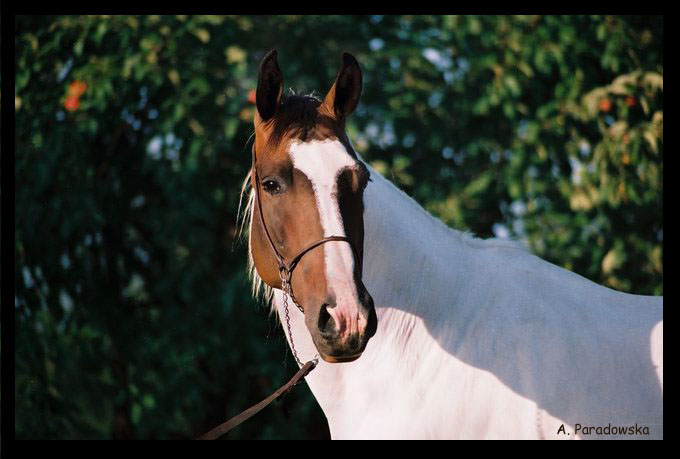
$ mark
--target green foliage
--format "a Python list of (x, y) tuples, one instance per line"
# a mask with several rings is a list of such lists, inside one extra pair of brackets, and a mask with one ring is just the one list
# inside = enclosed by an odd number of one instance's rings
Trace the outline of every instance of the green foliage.
[[(276, 16), (238, 17), (208, 16), (18, 16), (15, 27), (16, 211), (15, 216), (16, 434), (18, 438), (191, 438), (264, 397), (296, 368), (287, 353), (282, 332), (251, 299), (245, 275), (245, 247), (236, 241), (239, 189), (251, 162), (246, 143), (252, 132), (253, 107), (247, 93), (255, 88), (258, 62), (269, 47), (277, 47), (286, 85), (303, 92), (325, 93), (337, 71), (342, 50), (353, 52), (364, 69), (364, 93), (347, 129), (358, 151), (377, 169), (450, 225), (487, 237), (507, 232), (527, 242), (537, 255), (612, 288), (639, 294), (663, 294), (663, 17), (534, 16), (470, 17), (412, 16), (359, 17)], [(277, 404), (230, 434), (228, 438), (325, 438), (326, 420), (304, 386), (288, 400)]]

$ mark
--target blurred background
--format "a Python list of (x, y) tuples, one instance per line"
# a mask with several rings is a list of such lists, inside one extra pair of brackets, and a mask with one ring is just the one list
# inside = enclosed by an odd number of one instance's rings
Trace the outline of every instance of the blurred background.
[[(567, 16), (444, 16), (17, 16), (15, 20), (15, 333), (16, 438), (127, 438), (146, 439), (193, 438), (267, 396), (297, 370), (279, 325), (251, 295), (246, 275), (247, 244), (238, 235), (236, 219), (240, 188), (252, 160), (246, 143), (252, 131), (258, 63), (268, 49), (277, 48), (287, 90), (324, 96), (339, 69), (341, 53), (346, 50), (358, 58), (364, 72), (363, 99), (348, 125), (349, 135), (362, 158), (451, 227), (484, 237), (516, 238), (541, 257), (611, 288), (636, 294), (663, 295), (663, 17)], [(227, 439), (328, 439), (328, 423), (305, 384), (232, 432)]]

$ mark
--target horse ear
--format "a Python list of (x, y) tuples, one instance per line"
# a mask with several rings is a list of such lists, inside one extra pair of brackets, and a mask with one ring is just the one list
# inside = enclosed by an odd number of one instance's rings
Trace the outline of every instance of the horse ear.
[(283, 92), (283, 76), (277, 62), (277, 52), (274, 48), (263, 59), (261, 63), (258, 78), (258, 83), (256, 93), (256, 106), (261, 119), (265, 122), (274, 116), (279, 106)]
[(333, 85), (326, 96), (323, 103), (324, 108), (330, 113), (340, 119), (348, 117), (354, 110), (358, 104), (362, 89), (362, 72), (356, 59), (350, 54), (345, 52), (342, 56), (342, 66)]

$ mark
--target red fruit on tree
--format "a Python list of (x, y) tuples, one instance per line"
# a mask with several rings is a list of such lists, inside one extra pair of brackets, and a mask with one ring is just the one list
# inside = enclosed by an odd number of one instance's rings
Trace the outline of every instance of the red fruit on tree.
[(256, 91), (254, 90), (250, 90), (248, 93), (247, 99), (249, 103), (254, 104), (256, 103)]
[(77, 96), (68, 96), (64, 104), (64, 106), (68, 111), (72, 112), (78, 109), (80, 104), (79, 99)]
[(69, 95), (72, 96), (79, 97), (83, 95), (87, 89), (87, 85), (86, 83), (79, 80), (75, 80), (70, 84), (69, 89)]
[(612, 104), (610, 100), (608, 99), (602, 99), (599, 103), (599, 107), (601, 111), (605, 112), (609, 112), (611, 109)]

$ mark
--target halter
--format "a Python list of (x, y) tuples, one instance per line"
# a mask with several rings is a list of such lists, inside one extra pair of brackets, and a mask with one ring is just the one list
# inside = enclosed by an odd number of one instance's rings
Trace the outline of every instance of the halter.
[[(289, 296), (293, 303), (304, 315), (304, 309), (298, 302), (293, 294), (291, 282), (293, 271), (296, 267), (303, 256), (315, 248), (325, 243), (333, 241), (343, 241), (348, 243), (352, 249), (354, 257), (358, 262), (359, 274), (361, 277), (362, 267), (361, 259), (355, 246), (349, 238), (342, 236), (331, 236), (320, 239), (310, 244), (299, 252), (294, 258), (287, 262), (277, 249), (268, 230), (263, 213), (260, 196), (260, 181), (257, 169), (256, 154), (255, 146), (253, 143), (252, 152), (252, 171), (251, 175), (252, 185), (255, 191), (255, 197), (261, 222), (270, 246), (276, 257), (278, 265), (278, 270), (282, 285), (284, 314), (289, 337), (294, 357), (300, 367), (304, 366), (299, 358), (293, 341), (288, 308), (288, 298)], [(313, 360), (314, 364), (313, 369), (318, 361), (318, 354)]]

